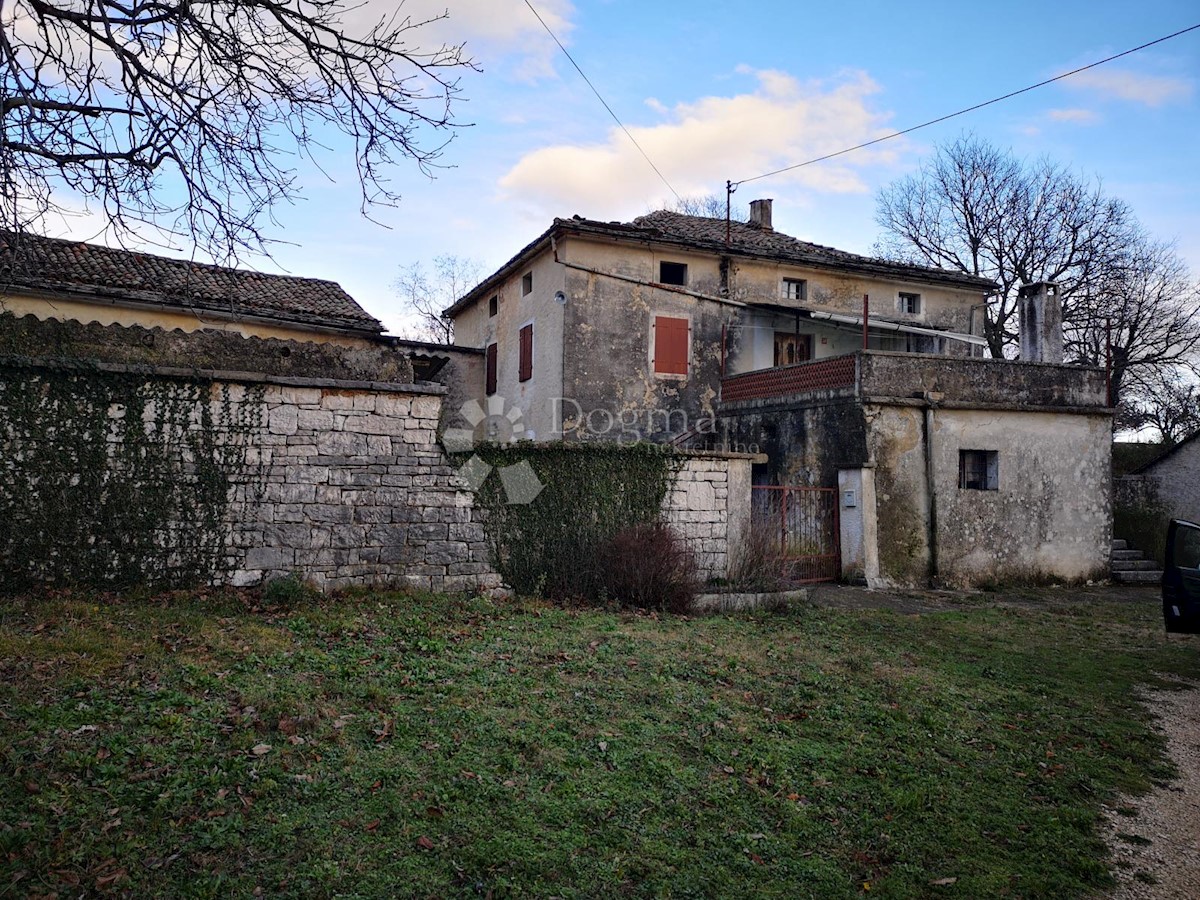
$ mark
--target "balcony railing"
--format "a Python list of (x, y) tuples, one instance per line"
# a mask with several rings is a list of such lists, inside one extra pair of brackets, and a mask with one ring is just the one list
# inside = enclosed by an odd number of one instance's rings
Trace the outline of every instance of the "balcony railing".
[(854, 387), (856, 375), (856, 355), (846, 355), (787, 366), (749, 372), (728, 377), (722, 380), (721, 400), (727, 402), (784, 397), (792, 395)]

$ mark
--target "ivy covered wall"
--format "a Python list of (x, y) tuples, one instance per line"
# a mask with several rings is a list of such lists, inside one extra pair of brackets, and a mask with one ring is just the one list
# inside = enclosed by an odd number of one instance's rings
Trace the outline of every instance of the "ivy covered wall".
[(0, 359), (0, 591), (9, 592), (40, 586), (90, 585), (119, 588), (136, 584), (174, 586), (215, 580), (229, 566), (227, 517), (233, 484), (253, 484), (257, 473), (247, 451), (262, 423), (262, 388), (239, 392), (238, 403), (231, 399), (229, 387), (199, 377), (151, 378), (133, 372), (107, 371), (81, 364), (48, 366)]

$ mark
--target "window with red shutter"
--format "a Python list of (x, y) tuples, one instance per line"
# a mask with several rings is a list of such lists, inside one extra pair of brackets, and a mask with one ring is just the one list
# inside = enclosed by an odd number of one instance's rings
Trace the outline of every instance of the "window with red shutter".
[(520, 351), (519, 362), (519, 380), (523, 382), (532, 379), (533, 361), (533, 323), (521, 327), (519, 335), (519, 347)]
[(689, 359), (689, 336), (690, 328), (688, 319), (663, 316), (656, 316), (654, 322), (654, 354), (653, 365), (655, 374), (678, 375), (687, 375)]
[(487, 346), (486, 351), (486, 383), (485, 387), (486, 395), (490, 396), (496, 393), (497, 389), (497, 345), (494, 343)]

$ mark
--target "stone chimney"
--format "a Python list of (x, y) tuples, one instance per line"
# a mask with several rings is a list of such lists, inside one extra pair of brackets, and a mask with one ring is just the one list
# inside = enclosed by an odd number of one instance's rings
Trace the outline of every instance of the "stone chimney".
[(750, 206), (750, 224), (767, 231), (773, 231), (772, 220), (772, 199), (759, 199), (751, 201)]
[(1063, 364), (1062, 304), (1055, 284), (1050, 282), (1037, 282), (1020, 287), (1018, 295), (1020, 358), (1025, 361), (1046, 363)]

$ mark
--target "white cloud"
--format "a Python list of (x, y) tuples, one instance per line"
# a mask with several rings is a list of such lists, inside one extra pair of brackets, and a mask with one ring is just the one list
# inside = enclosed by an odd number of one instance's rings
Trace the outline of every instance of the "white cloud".
[(1128, 69), (1110, 68), (1101, 68), (1079, 73), (1064, 80), (1062, 84), (1073, 89), (1094, 91), (1107, 96), (1155, 107), (1174, 101), (1185, 99), (1191, 96), (1194, 86), (1189, 79), (1141, 74)]
[(1066, 108), (1062, 109), (1051, 109), (1045, 114), (1051, 121), (1086, 125), (1093, 124), (1100, 120), (1098, 114), (1091, 110), (1078, 108)]
[[(682, 196), (721, 192), (727, 178), (746, 179), (888, 134), (887, 115), (870, 108), (867, 100), (880, 89), (865, 72), (848, 72), (835, 82), (818, 81), (802, 82), (782, 71), (754, 71), (758, 83), (754, 91), (729, 97), (711, 96), (678, 105), (664, 113), (661, 124), (629, 128), (639, 144)], [(503, 193), (518, 198), (536, 215), (579, 213), (598, 218), (628, 215), (670, 198), (670, 193), (622, 131), (613, 127), (603, 143), (585, 146), (560, 145), (541, 148), (524, 156), (499, 182)], [(783, 184), (824, 193), (860, 193), (869, 190), (860, 170), (893, 162), (906, 145), (900, 140), (773, 177), (769, 189), (778, 193)]]
[[(403, 15), (411, 17), (414, 22), (424, 21), (448, 13), (446, 18), (430, 22), (415, 33), (418, 44), (428, 39), (453, 44), (466, 43), (466, 52), (486, 69), (497, 64), (502, 57), (515, 57), (512, 75), (525, 81), (553, 76), (554, 56), (561, 51), (523, 0), (405, 0), (401, 9)], [(533, 0), (534, 6), (546, 24), (563, 43), (568, 45), (573, 26), (574, 8), (569, 0)], [(366, 10), (396, 7), (396, 0), (369, 0)]]

